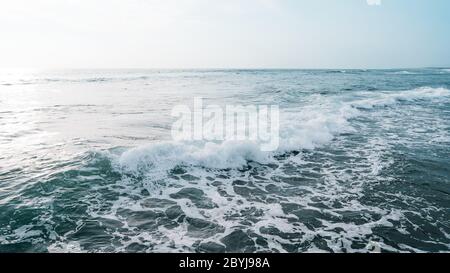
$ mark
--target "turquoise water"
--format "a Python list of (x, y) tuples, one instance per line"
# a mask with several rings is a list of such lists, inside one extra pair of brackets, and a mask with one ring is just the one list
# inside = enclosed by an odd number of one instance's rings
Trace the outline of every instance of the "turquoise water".
[[(370, 251), (403, 252), (449, 252), (450, 243), (450, 70), (443, 68), (376, 70), (95, 70), (31, 72), (4, 71), (0, 73), (0, 252), (325, 252), (366, 252)], [(193, 97), (202, 97), (210, 104), (275, 104), (280, 106), (280, 149), (271, 153), (261, 153), (246, 143), (226, 143), (210, 147), (204, 142), (189, 143), (171, 141), (172, 109), (177, 104), (191, 105)]]

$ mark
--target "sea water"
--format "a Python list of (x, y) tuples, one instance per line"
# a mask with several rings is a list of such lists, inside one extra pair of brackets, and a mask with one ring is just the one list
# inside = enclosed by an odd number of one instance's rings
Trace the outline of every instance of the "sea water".
[[(273, 252), (450, 252), (450, 70), (446, 68), (422, 69), (374, 70), (76, 70), (54, 71), (1, 71), (0, 76), (0, 252)], [(177, 105), (191, 105), (195, 97), (202, 97), (205, 104), (277, 105), (280, 110), (279, 148), (272, 152), (261, 152), (256, 145), (242, 141), (211, 143), (207, 141), (174, 141), (170, 135), (174, 118), (170, 111)]]

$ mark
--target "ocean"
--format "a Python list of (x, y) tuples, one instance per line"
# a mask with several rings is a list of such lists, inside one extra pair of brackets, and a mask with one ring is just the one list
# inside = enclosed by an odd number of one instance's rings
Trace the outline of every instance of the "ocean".
[[(360, 70), (110, 70), (4, 71), (0, 72), (0, 252), (450, 252), (450, 68), (425, 68), (421, 69)], [(170, 135), (174, 117), (170, 114), (175, 105), (192, 105), (194, 97), (202, 97), (206, 104), (278, 105), (280, 111), (279, 146), (274, 152), (263, 152), (251, 143), (244, 141), (213, 143), (206, 141), (174, 141)]]

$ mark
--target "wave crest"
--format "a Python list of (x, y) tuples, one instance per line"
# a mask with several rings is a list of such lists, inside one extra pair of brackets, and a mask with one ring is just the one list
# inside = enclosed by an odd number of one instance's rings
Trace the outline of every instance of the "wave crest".
[(119, 164), (125, 171), (133, 173), (139, 173), (151, 170), (158, 172), (164, 171), (168, 171), (180, 165), (184, 165), (199, 166), (214, 169), (239, 169), (245, 166), (249, 161), (253, 161), (261, 163), (266, 163), (270, 161), (270, 157), (268, 153), (261, 152), (257, 143), (248, 141), (226, 141), (220, 144), (209, 142), (202, 143), (186, 142), (167, 142), (151, 144), (131, 149), (122, 154), (119, 159)]
[(180, 142), (170, 141), (150, 144), (131, 149), (123, 153), (118, 160), (120, 168), (127, 173), (165, 174), (179, 165), (201, 167), (213, 169), (240, 169), (244, 167), (251, 161), (263, 164), (272, 162), (275, 155), (307, 149), (313, 149), (327, 144), (340, 134), (355, 132), (351, 124), (351, 119), (368, 113), (360, 110), (369, 110), (379, 106), (391, 106), (404, 101), (427, 100), (450, 96), (450, 90), (443, 88), (433, 88), (425, 87), (413, 90), (389, 92), (359, 92), (355, 97), (359, 99), (318, 97), (316, 102), (301, 109), (287, 109), (281, 115), (280, 148), (275, 152), (262, 152), (258, 143), (254, 141), (225, 141), (221, 143), (203, 142)]

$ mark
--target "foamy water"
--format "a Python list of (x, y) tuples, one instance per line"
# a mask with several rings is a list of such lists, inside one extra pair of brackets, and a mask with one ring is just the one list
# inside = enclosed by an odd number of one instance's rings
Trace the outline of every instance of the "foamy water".
[[(3, 72), (0, 76), (0, 178), (2, 182), (0, 190), (0, 251), (72, 252), (255, 252), (366, 252), (375, 244), (383, 251), (450, 251), (450, 200), (448, 188), (450, 181), (450, 74), (444, 69), (415, 69), (411, 70), (227, 70), (151, 71), (139, 70), (28, 72)], [(262, 152), (257, 141), (227, 141), (219, 143), (172, 141), (170, 131), (172, 122), (171, 109), (178, 104), (191, 105), (193, 97), (203, 97), (208, 104), (275, 104), (280, 106), (280, 147), (274, 152)]]

